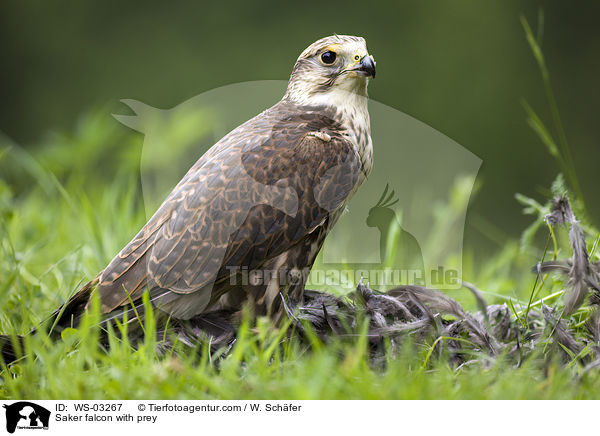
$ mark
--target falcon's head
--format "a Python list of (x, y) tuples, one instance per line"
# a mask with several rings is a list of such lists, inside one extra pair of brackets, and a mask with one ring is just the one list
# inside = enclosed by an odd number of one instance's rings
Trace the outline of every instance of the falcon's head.
[(375, 62), (373, 57), (369, 55), (364, 38), (344, 35), (333, 35), (321, 39), (312, 44), (302, 52), (293, 68), (285, 98), (302, 104), (313, 105), (344, 105), (348, 99), (357, 96), (366, 97), (368, 79), (375, 77)]

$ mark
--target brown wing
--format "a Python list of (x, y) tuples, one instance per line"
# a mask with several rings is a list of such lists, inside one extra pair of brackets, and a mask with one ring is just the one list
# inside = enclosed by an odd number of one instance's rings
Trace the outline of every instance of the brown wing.
[[(117, 255), (100, 276), (98, 286), (104, 311), (108, 312), (128, 303), (128, 292), (133, 300), (139, 299), (144, 289), (149, 289), (157, 303), (168, 303), (169, 310), (175, 317), (186, 318), (202, 312), (214, 294), (213, 285), (223, 282), (229, 274), (228, 266), (255, 268), (291, 247), (324, 222), (328, 215), (343, 206), (361, 178), (360, 160), (352, 146), (340, 133), (340, 126), (322, 110), (301, 108), (286, 102), (282, 102), (234, 130), (215, 145), (194, 165), (136, 237)], [(310, 134), (324, 131), (328, 136)]]

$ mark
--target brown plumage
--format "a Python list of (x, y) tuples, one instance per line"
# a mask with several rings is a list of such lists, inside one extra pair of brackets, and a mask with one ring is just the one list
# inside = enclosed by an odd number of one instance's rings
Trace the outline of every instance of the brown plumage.
[[(374, 60), (367, 52), (363, 38), (336, 35), (318, 40), (304, 51), (294, 67), (286, 94), (280, 102), (235, 129), (218, 142), (196, 162), (149, 221), (96, 278), (85, 286), (54, 314), (57, 329), (76, 324), (88, 306), (91, 294), (98, 293), (105, 319), (121, 318), (124, 312), (141, 309), (143, 292), (148, 291), (157, 313), (182, 321), (200, 317), (212, 317), (219, 311), (239, 310), (245, 301), (249, 301), (257, 314), (268, 314), (276, 319), (282, 316), (281, 297), (302, 301), (306, 271), (310, 269), (327, 233), (335, 223), (349, 199), (370, 172), (372, 153), (366, 95), (367, 80), (375, 74)], [(262, 270), (264, 281), (257, 283), (245, 283), (243, 273), (251, 270)]]
[[(195, 164), (147, 224), (98, 277), (97, 289), (100, 294), (104, 312), (110, 312), (130, 303), (125, 288), (135, 302), (147, 288), (156, 305), (176, 317), (186, 319), (199, 314), (216, 304), (220, 296), (236, 287), (243, 280), (231, 276), (241, 272), (242, 268), (270, 270), (278, 256), (286, 255), (284, 266), (288, 269), (310, 267), (316, 253), (302, 257), (303, 249), (314, 242), (320, 245), (327, 231), (360, 178), (360, 157), (349, 142), (342, 136), (340, 125), (331, 118), (323, 108), (302, 107), (289, 102), (281, 102), (229, 134)], [(328, 142), (307, 134), (318, 130), (327, 131), (330, 138)], [(252, 289), (253, 296), (259, 301), (265, 289)], [(248, 141), (249, 131), (253, 142)]]

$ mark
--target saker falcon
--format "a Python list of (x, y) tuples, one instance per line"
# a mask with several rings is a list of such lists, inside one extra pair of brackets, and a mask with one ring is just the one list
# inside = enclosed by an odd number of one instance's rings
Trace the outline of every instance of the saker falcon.
[[(90, 296), (97, 292), (105, 319), (122, 317), (127, 310), (132, 320), (132, 304), (143, 314), (142, 297), (146, 290), (157, 312), (173, 319), (186, 320), (249, 303), (255, 314), (281, 318), (285, 298), (302, 302), (306, 272), (310, 270), (327, 234), (335, 223), (349, 200), (368, 175), (372, 167), (372, 147), (367, 99), (367, 84), (375, 75), (375, 61), (369, 54), (363, 37), (335, 35), (318, 40), (301, 53), (293, 68), (286, 93), (278, 103), (236, 128), (211, 147), (191, 168), (148, 222), (96, 278), (87, 284), (54, 314), (55, 329), (76, 325), (90, 303)], [(249, 271), (260, 271), (262, 280), (249, 282), (242, 276)]]

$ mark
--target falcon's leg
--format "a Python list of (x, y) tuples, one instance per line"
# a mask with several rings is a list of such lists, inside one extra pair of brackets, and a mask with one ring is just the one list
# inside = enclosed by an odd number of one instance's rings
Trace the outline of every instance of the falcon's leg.
[(311, 269), (324, 240), (325, 233), (322, 228), (318, 228), (301, 241), (282, 254), (266, 262), (262, 267), (263, 277), (270, 277), (262, 286), (250, 288), (249, 299), (253, 302), (257, 315), (268, 315), (277, 323), (286, 316), (285, 309), (281, 298), (292, 301), (294, 306), (303, 302), (305, 286)]

